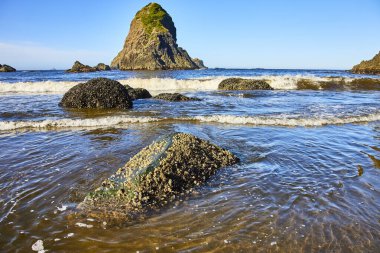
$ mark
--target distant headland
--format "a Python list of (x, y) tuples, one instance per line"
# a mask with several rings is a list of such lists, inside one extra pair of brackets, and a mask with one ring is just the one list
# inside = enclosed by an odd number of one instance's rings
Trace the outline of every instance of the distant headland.
[(352, 73), (359, 74), (365, 74), (380, 75), (380, 51), (378, 54), (374, 56), (371, 60), (363, 61), (359, 64), (354, 66), (351, 71)]

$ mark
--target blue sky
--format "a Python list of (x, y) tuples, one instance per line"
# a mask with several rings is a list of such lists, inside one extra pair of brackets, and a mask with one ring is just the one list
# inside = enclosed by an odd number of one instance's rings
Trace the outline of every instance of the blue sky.
[[(347, 69), (364, 59), (371, 59), (380, 49), (380, 0), (241, 0), (227, 1), (183, 0), (179, 1), (167, 0), (157, 0), (171, 15), (177, 28), (178, 44), (186, 49), (192, 57), (199, 57), (210, 67), (243, 68), (300, 68)], [(109, 63), (122, 47), (131, 21), (138, 10), (150, 2), (142, 0), (112, 0), (108, 1), (92, 0), (64, 0), (58, 1), (36, 0), (0, 0), (0, 64), (10, 64), (19, 69), (67, 69), (77, 59), (92, 66), (100, 62)]]

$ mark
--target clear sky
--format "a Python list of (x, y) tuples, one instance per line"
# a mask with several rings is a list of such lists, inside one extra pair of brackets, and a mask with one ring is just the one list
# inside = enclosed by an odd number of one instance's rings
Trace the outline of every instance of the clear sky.
[[(177, 28), (178, 44), (187, 50), (191, 56), (203, 59), (208, 67), (244, 68), (300, 68), (347, 69), (364, 59), (371, 59), (380, 49), (380, 0), (213, 0), (157, 0), (171, 15)], [(8, 64), (20, 69), (65, 69), (70, 67), (76, 59), (91, 66), (101, 62), (109, 63), (122, 47), (132, 19), (137, 11), (151, 1), (139, 0), (62, 0), (58, 1), (40, 0), (0, 0), (0, 64)]]

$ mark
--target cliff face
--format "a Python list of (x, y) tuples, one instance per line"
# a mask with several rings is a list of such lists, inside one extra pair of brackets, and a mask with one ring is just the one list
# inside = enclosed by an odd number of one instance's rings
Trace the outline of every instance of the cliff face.
[(367, 74), (380, 75), (380, 52), (372, 59), (367, 61), (363, 61), (359, 64), (354, 66), (351, 71), (352, 72), (358, 74)]
[(154, 3), (150, 3), (137, 13), (131, 24), (129, 33), (127, 37), (123, 48), (111, 63), (111, 67), (123, 70), (153, 70), (176, 69), (199, 69), (200, 67), (188, 54), (186, 51), (177, 45), (176, 28), (172, 19), (168, 13), (158, 4)]

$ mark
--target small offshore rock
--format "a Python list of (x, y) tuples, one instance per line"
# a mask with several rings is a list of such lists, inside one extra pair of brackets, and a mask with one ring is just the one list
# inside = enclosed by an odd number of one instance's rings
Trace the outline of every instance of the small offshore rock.
[(5, 64), (3, 65), (0, 64), (0, 72), (15, 72), (16, 70), (16, 69), (10, 66)]
[(63, 97), (59, 105), (63, 107), (72, 108), (93, 108), (108, 109), (112, 108), (123, 109), (127, 109), (132, 108), (133, 104), (132, 100), (129, 95), (127, 89), (117, 81), (105, 78), (96, 78), (88, 81), (88, 82), (79, 84), (70, 89)]
[(95, 68), (99, 71), (109, 71), (111, 70), (110, 66), (103, 63), (99, 63)]
[(204, 64), (203, 60), (202, 60), (198, 58), (194, 58), (192, 59), (194, 63), (198, 66), (199, 69), (207, 69), (207, 68)]
[(266, 81), (262, 80), (247, 79), (239, 78), (231, 78), (223, 80), (219, 85), (218, 88), (220, 90), (273, 90), (273, 89)]
[(128, 161), (128, 163), (109, 178), (103, 182), (101, 186), (86, 196), (83, 202), (79, 204), (78, 209), (90, 216), (98, 218), (131, 218), (135, 214), (141, 213), (147, 210), (154, 209), (164, 206), (167, 202), (201, 184), (205, 182), (221, 168), (232, 165), (240, 161), (238, 158), (230, 152), (207, 141), (198, 138), (192, 135), (183, 133), (174, 133), (174, 134), (161, 138), (142, 150)]
[(90, 72), (94, 72), (99, 71), (96, 68), (85, 65), (78, 61), (77, 62), (76, 60), (71, 69), (66, 70), (67, 73), (75, 73)]
[(197, 98), (189, 97), (183, 95), (179, 93), (162, 93), (158, 95), (153, 98), (158, 99), (165, 100), (173, 102), (190, 101), (201, 101), (201, 100)]

